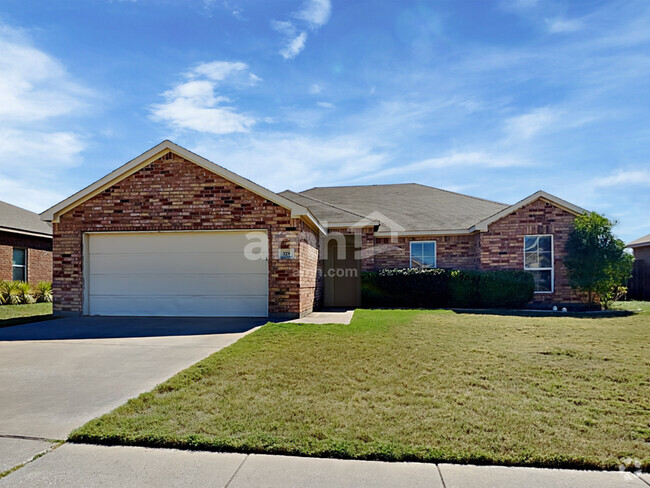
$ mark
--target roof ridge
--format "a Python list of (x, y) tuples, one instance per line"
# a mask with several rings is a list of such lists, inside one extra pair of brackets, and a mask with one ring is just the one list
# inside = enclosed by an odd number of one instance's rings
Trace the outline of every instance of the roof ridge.
[[(311, 200), (331, 207), (351, 214), (359, 217), (363, 219), (367, 217), (347, 209), (316, 198), (306, 195), (302, 193), (297, 193), (290, 190), (285, 190), (298, 195), (304, 198), (310, 199)], [(304, 190), (307, 191), (309, 190)]]
[[(315, 187), (305, 190), (305, 192), (320, 189), (333, 189), (369, 187), (376, 187), (399, 186), (414, 185), (452, 194), (490, 203), (502, 205), (505, 207), (512, 206), (509, 204), (475, 196), (449, 190), (419, 183), (412, 183), (395, 183), (383, 184), (361, 185), (349, 185), (331, 186)], [(303, 195), (303, 191), (298, 194)]]
[(422, 184), (420, 183), (413, 183), (416, 185), (425, 187), (452, 194), (470, 198), (477, 200), (484, 201), (490, 203), (494, 203), (508, 207), (513, 204), (508, 204), (484, 198), (453, 191), (445, 189)]

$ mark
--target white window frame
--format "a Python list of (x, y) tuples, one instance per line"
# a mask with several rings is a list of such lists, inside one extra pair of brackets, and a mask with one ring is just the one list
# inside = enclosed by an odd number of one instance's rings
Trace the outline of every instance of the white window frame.
[[(554, 280), (555, 276), (554, 267), (554, 236), (551, 234), (528, 234), (524, 235), (523, 244), (523, 260), (524, 270), (529, 271), (551, 271), (551, 291), (539, 291), (535, 290), (534, 294), (550, 294), (554, 293)], [(544, 268), (531, 268), (526, 266), (526, 237), (551, 237), (551, 266)]]
[(437, 268), (437, 241), (428, 241), (410, 240), (409, 243), (409, 268), (413, 268), (412, 251), (412, 246), (414, 243), (421, 244), (427, 244), (434, 243), (434, 264), (433, 268), (423, 268), (419, 267), (415, 269), (432, 269)]
[[(23, 272), (24, 280), (21, 281), (27, 282), (28, 278), (28, 253), (27, 248), (17, 247), (12, 247), (12, 281), (13, 279), (13, 272), (15, 268), (23, 268)], [(14, 258), (13, 254), (15, 250), (22, 250), (24, 253), (24, 265), (16, 265), (14, 262)]]

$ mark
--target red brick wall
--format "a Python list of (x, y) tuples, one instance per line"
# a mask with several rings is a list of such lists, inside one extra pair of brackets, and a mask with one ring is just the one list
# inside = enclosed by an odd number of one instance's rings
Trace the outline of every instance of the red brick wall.
[[(172, 153), (169, 153), (61, 216), (60, 222), (54, 224), (54, 310), (60, 312), (82, 312), (83, 276), (82, 237), (84, 232), (119, 231), (254, 229), (266, 229), (270, 238), (269, 261), (269, 314), (298, 315), (308, 307), (301, 305), (300, 280), (300, 245), (296, 238), (303, 225), (301, 219), (292, 219), (289, 211), (221, 177)], [(294, 247), (297, 259), (289, 260), (278, 260), (279, 247)]]
[(300, 238), (300, 310), (301, 316), (309, 313), (320, 306), (322, 295), (322, 274), (319, 273), (319, 244), (318, 235), (303, 223), (304, 228)]
[(544, 234), (553, 234), (555, 288), (553, 293), (547, 294), (540, 293), (535, 295), (534, 302), (548, 303), (557, 302), (573, 302), (578, 300), (569, 285), (563, 261), (566, 255), (565, 248), (569, 235), (573, 228), (574, 215), (542, 199), (540, 199), (490, 225), (487, 232), (480, 234), (480, 263), (481, 269), (523, 269), (523, 243), (525, 235)]
[(52, 239), (5, 232), (0, 232), (0, 280), (11, 280), (13, 276), (12, 266), (13, 252), (13, 247), (27, 248), (27, 278), (29, 283), (35, 284), (41, 281), (52, 281)]
[(408, 268), (410, 264), (410, 241), (436, 241), (436, 253), (437, 267), (442, 268), (471, 269), (478, 269), (479, 263), (477, 248), (478, 239), (477, 234), (465, 235), (443, 236), (439, 235), (397, 238), (392, 243), (390, 238), (376, 238), (377, 252), (374, 259), (375, 269), (392, 268)]

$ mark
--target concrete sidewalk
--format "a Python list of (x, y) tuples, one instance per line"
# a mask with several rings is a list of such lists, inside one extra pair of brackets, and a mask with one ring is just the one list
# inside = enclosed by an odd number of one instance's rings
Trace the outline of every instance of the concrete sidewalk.
[(197, 486), (228, 488), (288, 488), (292, 487), (337, 488), (391, 487), (466, 488), (482, 487), (487, 488), (649, 488), (650, 478), (647, 474), (638, 476), (631, 473), (452, 465), (446, 464), (396, 463), (223, 453), (199, 452), (131, 447), (113, 447), (66, 444), (27, 464), (0, 481), (0, 487), (77, 487), (89, 488), (109, 486), (130, 487), (163, 487)]
[(350, 324), (354, 313), (354, 309), (326, 309), (322, 311), (313, 312), (301, 318), (286, 321), (281, 323), (321, 324)]

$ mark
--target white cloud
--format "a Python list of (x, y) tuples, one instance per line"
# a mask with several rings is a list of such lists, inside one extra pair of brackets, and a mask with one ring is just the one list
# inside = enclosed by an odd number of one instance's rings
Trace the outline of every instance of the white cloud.
[(495, 154), (479, 151), (467, 151), (463, 152), (454, 152), (440, 157), (430, 158), (383, 170), (372, 176), (383, 177), (401, 174), (431, 170), (455, 168), (475, 168), (482, 169), (495, 168), (518, 167), (531, 165), (528, 161), (522, 158), (509, 154)]
[(307, 36), (306, 32), (300, 32), (297, 36), (290, 40), (288, 44), (279, 53), (286, 59), (291, 59), (298, 55), (304, 48), (306, 42)]
[(299, 11), (292, 14), (292, 17), (306, 22), (314, 29), (318, 28), (325, 24), (329, 19), (331, 12), (331, 4), (330, 0), (307, 0), (303, 3), (303, 7)]
[(322, 93), (323, 87), (318, 84), (312, 84), (309, 89), (309, 93), (314, 95)]
[(72, 79), (58, 60), (46, 53), (32, 46), (22, 33), (13, 29), (0, 25), (0, 87), (0, 121), (19, 122), (33, 122), (71, 113), (83, 106), (82, 98), (90, 94), (88, 90), (84, 89)]
[(0, 158), (0, 199), (36, 211), (43, 210), (65, 195), (68, 181), (62, 182), (61, 174), (68, 169), (79, 165), (81, 152), (86, 148), (84, 138), (74, 131), (66, 130), (63, 118), (79, 115), (88, 107), (88, 98), (94, 96), (93, 92), (83, 86), (70, 75), (60, 61), (46, 52), (33, 45), (28, 33), (0, 24)]
[(242, 62), (214, 61), (212, 62), (202, 63), (192, 69), (189, 73), (190, 76), (204, 76), (209, 79), (215, 81), (221, 81), (235, 73), (241, 72), (247, 70), (247, 65)]
[(3, 159), (9, 160), (20, 161), (22, 171), (28, 164), (30, 172), (41, 172), (48, 173), (53, 169), (62, 169), (76, 166), (78, 162), (78, 157), (83, 150), (85, 145), (77, 134), (69, 132), (45, 132), (11, 129), (0, 129), (0, 146)]
[(525, 114), (509, 118), (505, 121), (506, 130), (511, 138), (528, 139), (532, 137), (550, 126), (557, 121), (561, 114), (558, 110), (553, 109), (549, 107), (542, 107)]
[(561, 33), (574, 32), (579, 30), (583, 28), (583, 24), (582, 20), (578, 19), (567, 19), (556, 18), (552, 19), (546, 19), (547, 28), (550, 33)]
[(335, 107), (332, 103), (324, 101), (320, 101), (316, 103), (319, 107), (331, 109), (335, 108)]
[(70, 195), (71, 191), (63, 186), (56, 186), (59, 190), (52, 190), (53, 187), (50, 180), (48, 185), (48, 180), (35, 180), (31, 177), (29, 180), (12, 178), (0, 174), (0, 195), (2, 195), (2, 200), (14, 205), (21, 207), (34, 212), (39, 213), (45, 210)]
[(284, 133), (252, 133), (236, 137), (224, 139), (215, 142), (207, 139), (194, 147), (195, 152), (243, 176), (250, 178), (274, 191), (281, 191), (286, 189), (299, 190), (318, 185), (329, 184), (348, 184), (382, 167), (387, 162), (387, 155), (373, 147), (372, 141), (356, 136), (315, 137)]
[(271, 21), (271, 27), (284, 36), (284, 47), (278, 52), (286, 59), (291, 59), (298, 55), (304, 48), (308, 37), (305, 29), (314, 31), (326, 24), (329, 19), (331, 12), (331, 4), (330, 0), (305, 0), (300, 9), (290, 14), (294, 21)]
[(633, 170), (620, 170), (603, 178), (597, 178), (593, 180), (593, 185), (597, 187), (622, 186), (636, 186), (640, 185), (645, 186), (650, 185), (650, 171), (646, 170)]
[(185, 74), (187, 81), (179, 84), (162, 94), (165, 102), (151, 105), (151, 116), (154, 120), (163, 121), (178, 129), (186, 129), (220, 135), (248, 131), (257, 121), (254, 117), (237, 112), (234, 107), (225, 104), (231, 103), (230, 98), (216, 93), (219, 84), (228, 83), (238, 87), (254, 85), (261, 79), (248, 71), (248, 67), (245, 63), (237, 62), (214, 61), (200, 64)]

